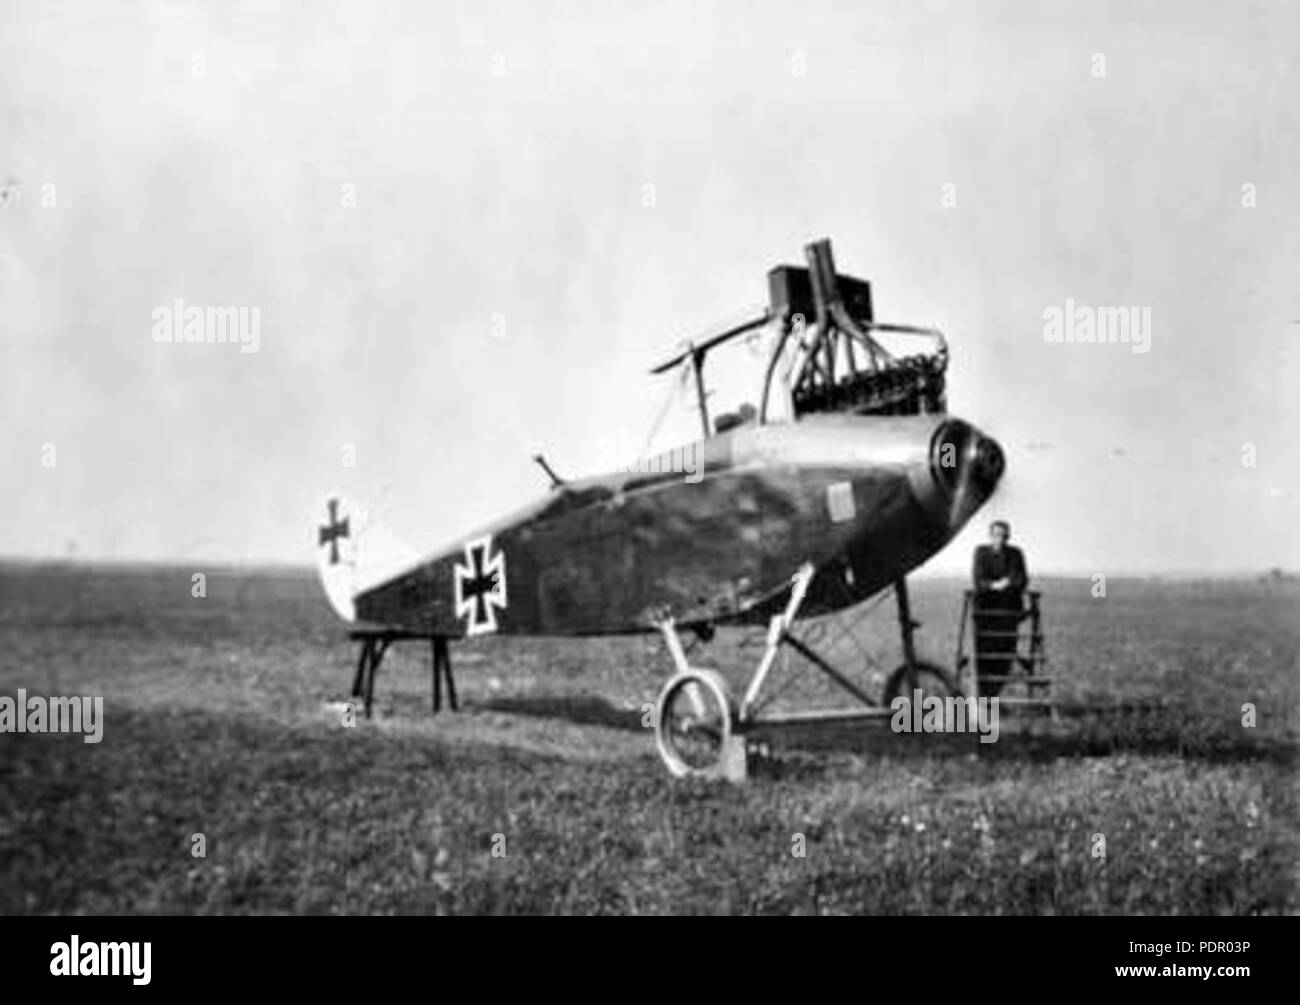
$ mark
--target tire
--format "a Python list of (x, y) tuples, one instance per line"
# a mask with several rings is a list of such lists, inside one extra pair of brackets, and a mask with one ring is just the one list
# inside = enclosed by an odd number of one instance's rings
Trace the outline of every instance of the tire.
[(898, 697), (903, 696), (911, 700), (916, 686), (921, 688), (923, 697), (934, 695), (940, 697), (961, 696), (962, 692), (947, 672), (935, 665), (924, 661), (914, 662), (915, 684), (909, 682), (907, 664), (900, 665), (886, 680), (883, 697), (883, 704), (887, 707)]
[(728, 688), (722, 677), (712, 670), (692, 669), (675, 675), (663, 688), (656, 707), (655, 737), (659, 754), (673, 777), (721, 777), (725, 758), (732, 740), (734, 712)]

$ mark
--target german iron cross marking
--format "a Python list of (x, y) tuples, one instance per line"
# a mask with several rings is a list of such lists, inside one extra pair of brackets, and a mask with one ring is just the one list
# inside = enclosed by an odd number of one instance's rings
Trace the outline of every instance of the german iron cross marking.
[(338, 539), (349, 537), (349, 520), (345, 517), (340, 523), (337, 513), (338, 501), (331, 498), (328, 502), (329, 518), (327, 525), (319, 527), (319, 546), (329, 544), (331, 549), (329, 561), (330, 565), (338, 564), (339, 559), (338, 546)]
[(494, 608), (504, 609), (507, 605), (505, 559), (503, 551), (492, 555), (491, 536), (466, 543), (464, 563), (455, 566), (455, 593), (457, 617), (466, 618), (466, 634), (471, 635), (497, 631), (497, 625)]

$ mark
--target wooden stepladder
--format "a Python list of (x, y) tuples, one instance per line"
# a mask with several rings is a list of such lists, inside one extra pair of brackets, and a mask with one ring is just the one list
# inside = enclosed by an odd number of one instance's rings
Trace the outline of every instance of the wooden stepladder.
[[(1014, 634), (1017, 645), (1006, 657), (1007, 666), (1002, 674), (984, 676), (986, 681), (1007, 684), (1024, 683), (1027, 692), (1025, 697), (998, 696), (1001, 704), (1027, 707), (1051, 708), (1053, 704), (1050, 695), (1053, 678), (1042, 673), (1046, 662), (1040, 605), (1041, 591), (1026, 591), (1027, 605), (1021, 610), (983, 610), (977, 614), (1018, 618), (1014, 632), (1007, 633), (992, 631), (981, 626), (974, 607), (975, 591), (965, 590), (954, 664), (963, 693), (977, 697), (981, 694), (978, 664), (982, 642), (1004, 634)], [(968, 628), (970, 633), (972, 652), (968, 654), (965, 647)], [(1029, 627), (1027, 635), (1021, 627), (1026, 621)]]

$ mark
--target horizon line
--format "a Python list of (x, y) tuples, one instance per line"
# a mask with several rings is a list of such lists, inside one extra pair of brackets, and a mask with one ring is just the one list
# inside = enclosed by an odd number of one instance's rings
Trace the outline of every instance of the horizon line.
[[(234, 571), (275, 571), (316, 572), (314, 563), (271, 558), (259, 559), (122, 558), (118, 557), (0, 555), (0, 566), (70, 566), (128, 568), (216, 568)], [(1168, 568), (1162, 569), (1105, 571), (1107, 578), (1135, 579), (1148, 578), (1197, 579), (1230, 579), (1270, 577), (1277, 573), (1280, 578), (1300, 578), (1300, 570), (1270, 567), (1265, 568), (1209, 569)], [(1036, 571), (1029, 579), (1075, 578), (1089, 579), (1099, 571), (1094, 567), (1088, 570), (1052, 569)], [(969, 574), (965, 572), (932, 570), (923, 566), (907, 574), (908, 578), (967, 579)]]

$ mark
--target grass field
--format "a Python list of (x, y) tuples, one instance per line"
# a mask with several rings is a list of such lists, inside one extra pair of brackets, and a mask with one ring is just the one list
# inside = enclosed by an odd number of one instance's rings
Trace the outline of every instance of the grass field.
[[(657, 758), (641, 709), (659, 690), (669, 665), (660, 640), (486, 640), (452, 648), (463, 712), (432, 717), (426, 649), (394, 649), (380, 672), (375, 718), (346, 729), (326, 703), (347, 694), (356, 656), (308, 573), (207, 571), (206, 598), (191, 597), (191, 570), (0, 565), (0, 693), (103, 695), (103, 742), (88, 745), (77, 735), (0, 734), (0, 913), (728, 913), (1271, 913), (1296, 911), (1300, 822), (1294, 761), (1300, 726), (1300, 587), (1295, 583), (1110, 581), (1105, 599), (1092, 598), (1087, 580), (1041, 581), (1050, 655), (1061, 698), (1157, 701), (1145, 713), (1074, 719), (1053, 730), (1005, 728), (999, 742), (982, 746), (969, 737), (894, 736), (878, 726), (778, 736), (745, 785), (671, 782)], [(920, 579), (912, 587), (924, 654), (950, 665), (962, 583)], [(705, 657), (735, 679), (758, 656), (747, 637), (723, 632)], [(871, 649), (896, 653), (892, 610), (882, 609), (861, 634)], [(1242, 704), (1255, 705), (1257, 725), (1242, 726)], [(896, 656), (862, 677), (877, 684)], [(206, 856), (195, 857), (193, 835), (203, 834)]]

